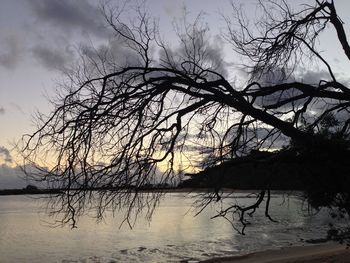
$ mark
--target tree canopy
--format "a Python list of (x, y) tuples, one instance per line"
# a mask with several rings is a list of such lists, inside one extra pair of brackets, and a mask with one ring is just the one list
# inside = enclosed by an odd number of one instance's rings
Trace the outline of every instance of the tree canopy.
[[(49, 115), (39, 114), (36, 119), (37, 131), (24, 137), (22, 150), (26, 163), (38, 166), (37, 174), (32, 173), (35, 179), (45, 182), (51, 188), (58, 188), (62, 191), (52, 199), (51, 208), (63, 214), (59, 222), (75, 225), (78, 217), (91, 207), (96, 209), (98, 218), (102, 217), (106, 208), (126, 209), (125, 221), (132, 225), (131, 219), (144, 208), (151, 214), (159, 199), (159, 192), (143, 192), (145, 185), (152, 183), (171, 184), (176, 180), (178, 164), (181, 158), (190, 161), (194, 166), (204, 159), (204, 166), (216, 165), (248, 154), (253, 150), (270, 151), (288, 149), (328, 149), (347, 150), (349, 133), (350, 90), (347, 82), (339, 77), (319, 48), (320, 38), (331, 30), (335, 32), (336, 39), (343, 51), (344, 60), (350, 60), (350, 48), (342, 21), (338, 15), (334, 1), (317, 1), (303, 5), (294, 11), (285, 0), (259, 1), (261, 18), (253, 24), (244, 16), (244, 8), (239, 8), (232, 4), (232, 14), (222, 14), (227, 27), (220, 38), (244, 64), (235, 70), (225, 63), (222, 47), (210, 37), (209, 26), (203, 22), (206, 16), (200, 15), (191, 23), (184, 19), (183, 25), (175, 24), (174, 29), (178, 39), (178, 45), (173, 47), (162, 38), (156, 19), (151, 18), (142, 6), (138, 6), (133, 17), (125, 20), (123, 8), (102, 7), (103, 13), (113, 36), (110, 42), (122, 47), (125, 57), (109, 48), (91, 49), (82, 49), (80, 61), (68, 72), (66, 80), (52, 101), (53, 109)], [(249, 207), (233, 206), (223, 209), (218, 215), (225, 216), (229, 213), (238, 213), (242, 223), (246, 212), (252, 212), (265, 201), (267, 217), (270, 194), (268, 185), (258, 194), (257, 203)], [(311, 82), (303, 78), (302, 71), (314, 64), (319, 74)], [(215, 188), (209, 195), (209, 201), (219, 200), (219, 191)], [(247, 81), (234, 81), (232, 75), (242, 73)], [(41, 168), (45, 159), (54, 161), (48, 168)], [(203, 208), (208, 203), (202, 201)], [(91, 189), (99, 190), (92, 193)]]

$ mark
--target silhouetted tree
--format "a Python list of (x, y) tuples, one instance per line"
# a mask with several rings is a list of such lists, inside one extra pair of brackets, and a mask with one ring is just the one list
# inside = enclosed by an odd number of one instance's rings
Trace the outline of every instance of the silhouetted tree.
[[(344, 50), (344, 59), (350, 59), (350, 49), (342, 22), (338, 16), (333, 1), (316, 1), (295, 11), (284, 1), (260, 1), (262, 18), (252, 28), (245, 18), (243, 10), (232, 6), (233, 14), (225, 17), (227, 29), (222, 38), (245, 63), (244, 68), (250, 80), (245, 85), (229, 80), (229, 70), (222, 58), (222, 48), (208, 36), (209, 29), (200, 15), (192, 24), (185, 21), (182, 26), (174, 26), (179, 42), (177, 47), (173, 48), (160, 37), (156, 20), (149, 18), (141, 6), (136, 9), (136, 15), (129, 23), (122, 20), (123, 9), (103, 8), (105, 18), (126, 57), (107, 49), (91, 50), (82, 50), (81, 62), (69, 72), (67, 81), (58, 96), (52, 103), (55, 109), (47, 116), (39, 114), (37, 118), (38, 127), (36, 132), (24, 138), (23, 155), (29, 164), (41, 164), (43, 159), (53, 160), (53, 164), (34, 175), (35, 179), (44, 181), (52, 188), (59, 188), (63, 191), (52, 200), (52, 209), (63, 214), (62, 223), (76, 224), (76, 218), (91, 206), (97, 209), (97, 217), (101, 218), (106, 208), (126, 209), (126, 221), (131, 224), (130, 219), (144, 209), (151, 214), (159, 199), (159, 193), (141, 191), (142, 187), (152, 182), (167, 183), (174, 179), (177, 159), (180, 155), (198, 162), (200, 158), (208, 160), (207, 164), (216, 165), (236, 157), (243, 156), (254, 150), (276, 150), (288, 144), (290, 138), (299, 147), (310, 149), (347, 149), (349, 132), (350, 89), (338, 79), (337, 75), (318, 48), (318, 41), (324, 30), (335, 30), (338, 42)], [(247, 207), (235, 205), (222, 209), (218, 216), (238, 214), (238, 218), (245, 226), (245, 214), (254, 212), (264, 202), (268, 218), (270, 191), (268, 185), (258, 194), (256, 203)], [(310, 83), (302, 79), (301, 66), (315, 63), (323, 73), (322, 77)], [(219, 185), (200, 202), (204, 208), (211, 201), (221, 199)], [(318, 136), (319, 130), (328, 123), (329, 130), (335, 129), (342, 143), (329, 136)], [(100, 189), (92, 194), (91, 189)]]

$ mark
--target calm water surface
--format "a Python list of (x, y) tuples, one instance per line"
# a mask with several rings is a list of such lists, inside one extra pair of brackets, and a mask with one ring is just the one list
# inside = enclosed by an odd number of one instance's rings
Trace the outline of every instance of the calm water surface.
[[(110, 262), (196, 262), (200, 260), (221, 256), (243, 254), (254, 251), (284, 246), (299, 245), (308, 239), (325, 237), (328, 217), (322, 213), (315, 216), (305, 216), (301, 209), (301, 201), (294, 197), (286, 199), (280, 195), (273, 195), (272, 202), (271, 215), (280, 222), (274, 223), (265, 218), (261, 210), (252, 218), (252, 225), (247, 228), (245, 237), (239, 234), (223, 219), (210, 220), (216, 210), (215, 206), (210, 207), (197, 217), (193, 217), (194, 213), (190, 208), (193, 201), (190, 195), (174, 193), (165, 196), (160, 206), (156, 211), (151, 222), (140, 218), (132, 230), (126, 225), (119, 229), (120, 216), (108, 214), (104, 222), (97, 224), (94, 218), (83, 217), (79, 222), (78, 228), (72, 230), (68, 227), (58, 228), (52, 228), (46, 222), (51, 220), (41, 211), (42, 200), (36, 200), (27, 196), (0, 196), (0, 262), (8, 263), (15, 262), (66, 262)], [(238, 202), (248, 204), (255, 201), (241, 193), (236, 200), (232, 199), (226, 202)]]

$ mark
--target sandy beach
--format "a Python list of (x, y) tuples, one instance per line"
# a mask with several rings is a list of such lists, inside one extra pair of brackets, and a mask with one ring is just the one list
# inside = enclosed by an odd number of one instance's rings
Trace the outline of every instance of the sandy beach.
[(226, 257), (207, 260), (201, 262), (210, 263), (219, 263), (223, 262), (230, 263), (228, 262), (237, 263), (350, 263), (350, 249), (346, 249), (346, 246), (341, 245), (333, 243), (328, 243), (326, 244), (313, 245), (307, 246), (295, 247), (283, 248), (276, 250), (268, 250), (260, 252), (253, 253), (241, 256)]

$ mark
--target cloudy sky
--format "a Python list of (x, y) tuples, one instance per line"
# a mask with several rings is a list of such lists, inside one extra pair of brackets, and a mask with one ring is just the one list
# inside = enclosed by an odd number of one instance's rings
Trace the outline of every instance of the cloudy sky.
[[(60, 70), (65, 67), (69, 67), (76, 57), (79, 46), (84, 45), (92, 45), (97, 46), (108, 41), (110, 36), (106, 29), (98, 4), (99, 1), (77, 0), (2, 0), (0, 12), (0, 113), (1, 128), (0, 146), (11, 147), (11, 143), (19, 139), (22, 134), (33, 131), (31, 124), (31, 117), (36, 110), (47, 112), (49, 106), (45, 97), (52, 95), (61, 76)], [(160, 17), (161, 25), (165, 32), (170, 32), (172, 18), (178, 16), (182, 13), (183, 1), (164, 0), (160, 1), (148, 1), (148, 6), (154, 16)], [(214, 13), (219, 10), (213, 1), (201, 1), (201, 6), (197, 7), (193, 4), (199, 1), (188, 1), (187, 7), (197, 13), (202, 9)], [(208, 23), (214, 22), (212, 15), (208, 15)]]
[[(99, 0), (1, 0), (0, 17), (0, 172), (0, 188), (7, 188), (12, 183), (7, 178), (13, 171), (9, 172), (11, 166), (15, 166), (13, 144), (20, 139), (23, 134), (33, 132), (35, 127), (31, 120), (36, 111), (47, 113), (51, 109), (47, 99), (53, 95), (62, 76), (61, 70), (70, 67), (76, 58), (79, 47), (84, 46), (99, 46), (107, 43), (111, 36), (106, 27), (99, 8)], [(184, 5), (192, 17), (196, 15), (202, 10), (205, 14), (205, 20), (210, 27), (212, 36), (219, 34), (224, 27), (223, 21), (220, 15), (230, 9), (229, 0), (186, 0), (179, 1), (169, 0), (149, 0), (145, 3), (151, 15), (159, 18), (161, 34), (171, 42), (175, 35), (172, 29), (172, 21), (183, 14)], [(346, 68), (350, 66), (341, 62), (341, 48), (332, 41), (332, 37), (326, 36), (323, 44), (331, 61), (341, 74), (346, 74)], [(336, 0), (339, 15), (346, 24), (350, 24), (348, 13), (350, 9), (350, 2), (346, 0)], [(254, 1), (233, 0), (238, 4), (245, 2), (248, 17), (254, 17)], [(290, 1), (293, 5), (297, 5), (301, 1)], [(113, 4), (118, 5), (118, 1), (109, 1)], [(6, 173), (6, 187), (3, 179)], [(226, 57), (232, 58), (227, 52)]]
[[(18, 169), (11, 169), (15, 164), (15, 153), (12, 149), (14, 143), (18, 141), (22, 135), (34, 131), (35, 126), (32, 121), (36, 111), (48, 113), (51, 108), (47, 98), (53, 96), (57, 88), (57, 84), (62, 78), (62, 69), (69, 68), (77, 57), (77, 52), (81, 46), (92, 46), (97, 47), (107, 43), (111, 36), (106, 28), (100, 9), (101, 2), (92, 0), (1, 0), (0, 19), (0, 151), (0, 188), (10, 188), (14, 185), (11, 180), (15, 174), (22, 174)], [(185, 1), (161, 0), (148, 0), (147, 7), (152, 16), (159, 17), (161, 29), (165, 37), (170, 38), (175, 35), (171, 33), (173, 19), (182, 15), (184, 6), (195, 16), (202, 10), (207, 13), (206, 18), (209, 23), (213, 24), (215, 29), (218, 29), (218, 13), (220, 9), (214, 1), (206, 0), (201, 2), (199, 7), (197, 1)], [(109, 1), (114, 5), (118, 5), (118, 1)]]

